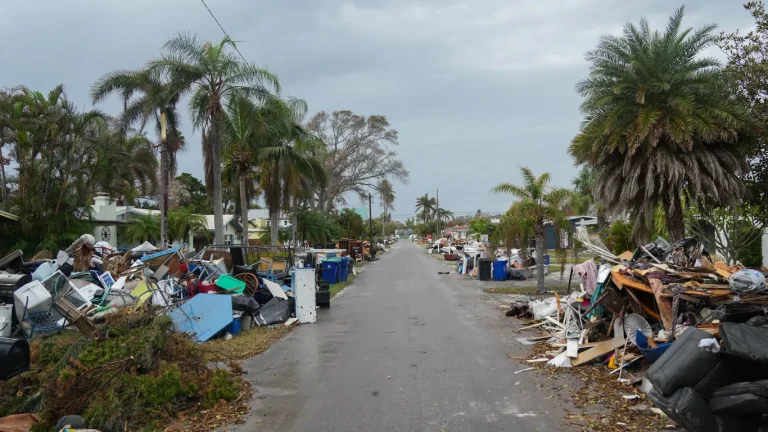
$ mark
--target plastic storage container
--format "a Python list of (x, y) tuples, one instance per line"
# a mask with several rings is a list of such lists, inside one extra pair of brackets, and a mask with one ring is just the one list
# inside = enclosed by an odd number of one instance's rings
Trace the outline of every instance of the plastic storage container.
[(327, 260), (322, 263), (322, 275), (323, 279), (330, 284), (334, 284), (338, 282), (338, 277), (337, 279), (339, 263)]
[(497, 260), (493, 262), (493, 281), (502, 281), (506, 280), (506, 272), (507, 260)]
[(492, 260), (488, 259), (479, 259), (479, 269), (478, 276), (479, 280), (486, 281), (491, 280), (491, 274)]
[(225, 274), (219, 277), (216, 282), (216, 286), (221, 289), (229, 293), (236, 294), (243, 293), (246, 287), (246, 283), (231, 276)]

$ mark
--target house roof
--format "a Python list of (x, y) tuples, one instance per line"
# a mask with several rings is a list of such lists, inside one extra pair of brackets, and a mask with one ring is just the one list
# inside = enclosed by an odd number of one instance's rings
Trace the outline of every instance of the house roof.
[[(215, 231), (214, 215), (205, 215), (206, 221), (206, 226), (209, 231)], [(223, 215), (223, 225), (225, 226), (229, 224), (233, 221), (234, 217), (234, 215)]]
[[(269, 209), (248, 209), (248, 220), (261, 219), (270, 220)], [(280, 211), (279, 219), (287, 219), (290, 217), (285, 213)]]

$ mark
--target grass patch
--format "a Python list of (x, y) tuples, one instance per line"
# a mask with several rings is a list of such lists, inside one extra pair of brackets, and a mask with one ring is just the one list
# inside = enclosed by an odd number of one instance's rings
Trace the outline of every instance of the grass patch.
[(561, 265), (550, 265), (548, 271), (550, 274), (559, 273), (563, 268), (563, 266)]
[[(487, 288), (483, 290), (485, 292), (489, 294), (536, 294), (537, 286), (526, 286), (522, 287), (501, 287)], [(553, 291), (559, 294), (566, 294), (568, 287), (567, 285), (556, 285), (554, 286), (545, 286), (545, 289), (548, 293)], [(575, 287), (571, 286), (572, 290)]]
[(265, 326), (252, 327), (250, 330), (243, 332), (229, 340), (221, 338), (211, 340), (203, 344), (206, 354), (205, 358), (209, 361), (219, 361), (242, 360), (252, 357), (265, 351), (274, 343), (290, 332), (293, 327), (287, 327), (281, 324), (276, 327), (272, 328)]
[(356, 276), (353, 274), (349, 274), (347, 281), (345, 281), (330, 285), (329, 289), (331, 297), (332, 298), (340, 292), (347, 286), (353, 282)]

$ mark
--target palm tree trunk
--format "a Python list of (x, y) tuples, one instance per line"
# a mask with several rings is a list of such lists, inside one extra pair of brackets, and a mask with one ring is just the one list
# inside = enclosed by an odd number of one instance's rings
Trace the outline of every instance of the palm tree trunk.
[(292, 240), (293, 247), (296, 248), (297, 246), (297, 242), (298, 220), (298, 201), (297, 197), (293, 197), (291, 222)]
[(385, 227), (387, 216), (387, 204), (385, 201), (384, 208), (384, 216), (382, 219), (382, 238), (386, 237), (385, 236)]
[(2, 148), (5, 143), (0, 139), (0, 209), (5, 210), (6, 206), (6, 179), (4, 165), (4, 157), (2, 152)]
[(163, 248), (168, 244), (168, 232), (167, 232), (169, 183), (168, 180), (168, 156), (165, 142), (161, 142), (160, 161), (160, 201), (159, 205), (160, 209), (160, 247)]
[(270, 186), (274, 188), (272, 192), (274, 198), (272, 203), (269, 208), (271, 225), (271, 246), (278, 246), (279, 222), (280, 201), (279, 197), (280, 183), (280, 174), (276, 161), (272, 176), (272, 181)]
[(243, 245), (248, 245), (248, 202), (246, 188), (247, 173), (241, 170), (239, 174), (239, 190), (240, 198), (241, 216)]
[(677, 194), (674, 194), (672, 198), (666, 200), (664, 211), (665, 211), (666, 221), (668, 231), (669, 231), (672, 242), (675, 242), (683, 239), (685, 235), (684, 217), (682, 209), (681, 197)]
[(223, 208), (222, 195), (221, 174), (220, 155), (221, 139), (220, 132), (219, 115), (215, 115), (211, 124), (210, 132), (212, 141), (211, 162), (211, 168), (213, 179), (213, 192), (214, 228), (214, 244), (219, 245), (224, 244)]
[(544, 229), (543, 222), (541, 222), (536, 225), (535, 239), (536, 255), (537, 277), (537, 292), (543, 292), (545, 287), (544, 270)]

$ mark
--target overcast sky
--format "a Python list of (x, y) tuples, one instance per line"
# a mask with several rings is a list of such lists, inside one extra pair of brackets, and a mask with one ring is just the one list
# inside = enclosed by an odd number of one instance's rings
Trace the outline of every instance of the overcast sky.
[[(489, 192), (499, 182), (520, 182), (518, 165), (528, 165), (535, 173), (550, 172), (556, 185), (569, 187), (576, 170), (565, 150), (582, 120), (574, 84), (588, 74), (583, 54), (595, 46), (601, 34), (619, 34), (624, 23), (646, 17), (658, 28), (680, 4), (666, 0), (396, 0), (379, 1), (307, 0), (286, 1), (206, 0), (210, 8), (247, 58), (267, 67), (279, 76), (284, 93), (307, 100), (311, 112), (349, 109), (360, 114), (384, 114), (400, 133), (398, 150), (411, 175), (410, 185), (396, 185), (395, 217), (402, 220), (412, 215), (416, 197), (440, 189), (440, 204), (458, 215), (477, 211), (504, 212), (513, 199)], [(63, 82), (72, 101), (89, 108), (88, 93), (94, 80), (114, 69), (137, 68), (159, 53), (160, 46), (177, 31), (192, 31), (204, 39), (219, 41), (223, 35), (200, 0), (8, 0), (0, 2), (0, 86), (24, 85), (45, 91)], [(751, 17), (741, 8), (742, 0), (697, 0), (687, 3), (685, 25), (696, 27), (715, 21), (724, 32), (751, 27)], [(180, 158), (180, 169), (202, 178), (199, 133), (186, 121), (183, 127), (189, 149)], [(109, 100), (98, 107), (114, 115), (120, 110), (117, 100)], [(707, 54), (722, 56), (715, 47)], [(361, 205), (355, 197), (349, 204)]]

